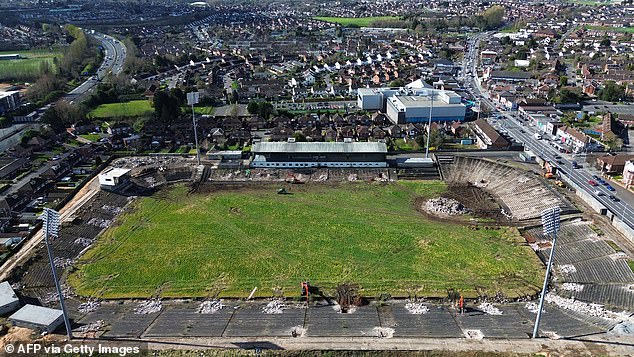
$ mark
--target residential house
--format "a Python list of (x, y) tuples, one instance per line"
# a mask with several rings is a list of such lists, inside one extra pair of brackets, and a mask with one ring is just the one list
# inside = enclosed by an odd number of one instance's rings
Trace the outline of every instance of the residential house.
[(613, 174), (617, 174), (622, 173), (624, 169), (627, 161), (634, 159), (634, 155), (628, 154), (619, 154), (615, 155), (608, 155), (602, 156), (597, 158), (597, 167), (602, 173)]
[(475, 134), (478, 140), (478, 146), (483, 149), (501, 149), (508, 148), (510, 145), (509, 141), (507, 140), (498, 132), (489, 123), (482, 119), (477, 119), (479, 120), (474, 121), (472, 125), (474, 134)]

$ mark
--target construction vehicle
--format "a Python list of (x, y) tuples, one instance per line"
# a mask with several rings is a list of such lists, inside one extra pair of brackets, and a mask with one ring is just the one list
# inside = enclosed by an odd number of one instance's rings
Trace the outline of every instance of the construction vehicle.
[(565, 188), (566, 187), (565, 183), (564, 183), (560, 180), (558, 180), (554, 182), (555, 184), (556, 185), (562, 188)]

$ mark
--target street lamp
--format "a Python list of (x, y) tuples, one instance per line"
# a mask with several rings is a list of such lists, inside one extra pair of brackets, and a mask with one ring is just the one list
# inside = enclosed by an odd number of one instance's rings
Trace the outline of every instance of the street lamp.
[(53, 277), (59, 298), (68, 338), (70, 341), (72, 338), (72, 332), (70, 322), (66, 310), (62, 291), (58, 280), (54, 263), (52, 248), (50, 244), (49, 237), (58, 237), (59, 235), (60, 217), (58, 212), (49, 208), (44, 208), (44, 211), (42, 215), (43, 219), (43, 226), (44, 236)]
[(553, 240), (545, 277), (541, 294), (537, 315), (532, 337), (533, 338), (537, 337), (540, 322), (549, 278), (553, 262), (557, 238), (557, 233), (560, 229), (560, 213), (561, 209), (558, 207), (554, 207), (543, 210), (541, 214), (542, 218), (543, 232), (547, 237), (549, 234), (553, 234)]
[(195, 117), (194, 109), (194, 105), (198, 103), (199, 101), (199, 97), (200, 93), (198, 92), (189, 92), (191, 93), (187, 93), (187, 101), (190, 106), (191, 104), (192, 112), (192, 116), (193, 126), (195, 139), (195, 143), (197, 158), (197, 162), (199, 166), (201, 164), (200, 155), (198, 144), (197, 133), (197, 127)]

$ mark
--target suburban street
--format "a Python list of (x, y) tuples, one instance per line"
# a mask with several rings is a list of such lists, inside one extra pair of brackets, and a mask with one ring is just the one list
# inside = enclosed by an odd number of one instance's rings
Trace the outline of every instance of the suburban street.
[[(546, 160), (557, 164), (561, 174), (566, 176), (573, 182), (595, 198), (614, 214), (621, 219), (630, 227), (634, 228), (634, 211), (632, 207), (634, 200), (634, 195), (627, 190), (617, 185), (612, 185), (616, 191), (611, 192), (604, 185), (592, 186), (589, 181), (596, 181), (597, 171), (587, 165), (580, 154), (562, 154), (553, 146), (549, 144), (550, 137), (538, 140), (533, 134), (538, 133), (543, 134), (534, 127), (522, 121), (512, 112), (503, 111), (498, 109), (493, 101), (480, 85), (476, 70), (477, 66), (476, 51), (479, 41), (489, 34), (482, 33), (477, 35), (468, 43), (469, 47), (465, 61), (466, 74), (472, 73), (469, 85), (472, 94), (494, 113), (503, 115), (508, 121), (500, 123), (511, 137), (524, 144), (525, 148), (529, 149)], [(576, 161), (584, 167), (572, 169), (572, 161)], [(609, 197), (612, 193), (620, 201), (613, 201)]]

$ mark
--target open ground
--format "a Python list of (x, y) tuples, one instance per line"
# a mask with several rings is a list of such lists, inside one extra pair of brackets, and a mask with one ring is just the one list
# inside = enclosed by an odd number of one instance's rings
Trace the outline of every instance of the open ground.
[(296, 296), (300, 294), (299, 283), (305, 279), (330, 294), (338, 284), (346, 282), (359, 283), (365, 296), (373, 297), (385, 292), (395, 296), (419, 295), (433, 297), (447, 297), (447, 289), (455, 289), (470, 297), (501, 293), (509, 297), (535, 295), (544, 267), (515, 228), (474, 229), (464, 222), (448, 222), (430, 218), (416, 209), (422, 198), (437, 197), (446, 191), (446, 184), (436, 181), (400, 181), (391, 184), (358, 182), (352, 183), (294, 185), (290, 195), (277, 195), (277, 185), (242, 186), (238, 188), (223, 187), (208, 193), (189, 193), (186, 186), (175, 186), (135, 202), (134, 209), (120, 216), (116, 227), (105, 232), (96, 245), (79, 260), (69, 281), (80, 295), (116, 298), (157, 296), (170, 297), (198, 297), (205, 296), (246, 297), (255, 286), (259, 296), (283, 295)]
[(38, 50), (32, 50), (28, 51), (20, 51), (0, 52), (0, 54), (20, 54), (21, 59), (13, 60), (6, 60), (0, 61), (0, 81), (34, 81), (46, 71), (53, 73), (57, 72), (58, 68), (55, 62), (55, 58), (59, 59), (63, 56), (60, 51)]
[(322, 21), (340, 24), (345, 27), (351, 27), (349, 26), (360, 27), (367, 27), (371, 26), (373, 22), (377, 21), (394, 20), (400, 19), (398, 17), (392, 16), (365, 17), (359, 18), (337, 17), (325, 17), (315, 17), (315, 19)]
[(128, 102), (104, 104), (100, 105), (92, 111), (91, 111), (89, 115), (94, 118), (111, 118), (134, 117), (147, 116), (153, 113), (153, 108), (149, 100), (136, 100)]

